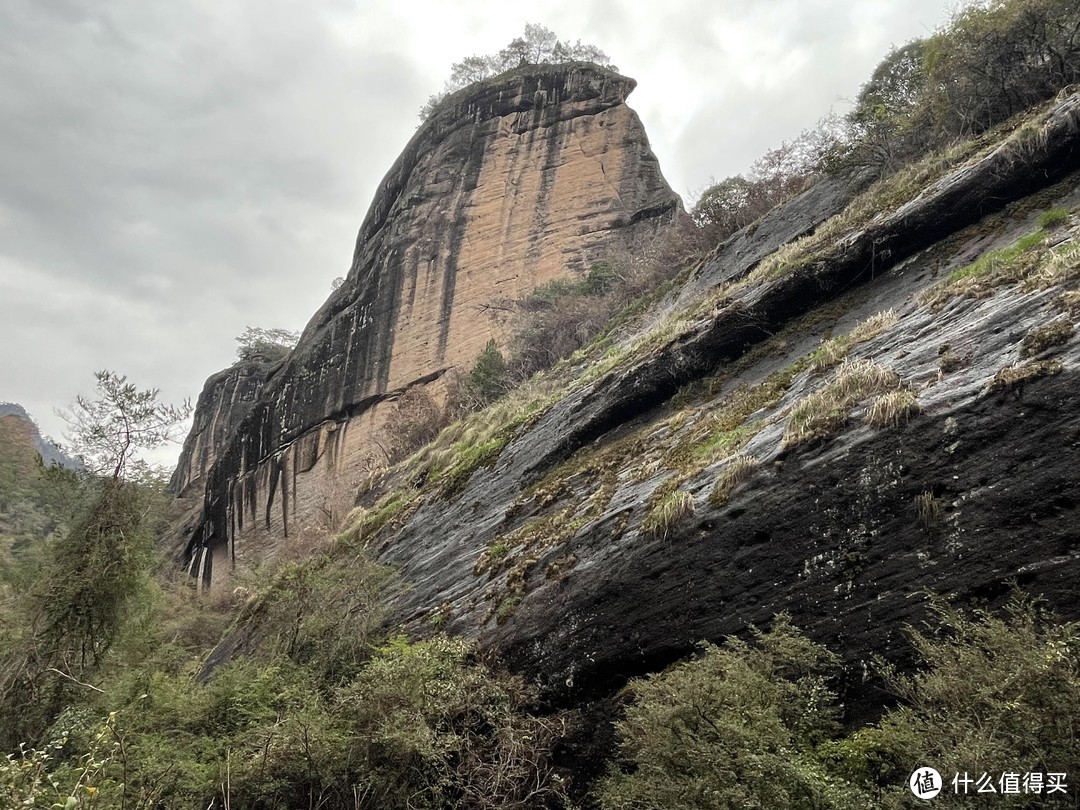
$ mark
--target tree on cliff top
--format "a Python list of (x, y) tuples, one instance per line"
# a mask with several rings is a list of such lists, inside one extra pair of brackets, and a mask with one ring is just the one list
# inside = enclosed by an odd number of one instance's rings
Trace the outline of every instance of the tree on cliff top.
[(279, 328), (270, 329), (250, 326), (245, 329), (244, 333), (236, 338), (238, 344), (237, 353), (238, 360), (243, 361), (261, 360), (266, 361), (276, 361), (284, 358), (299, 341), (299, 333)]
[(524, 65), (551, 64), (574, 61), (590, 62), (616, 71), (617, 67), (611, 64), (610, 58), (596, 46), (582, 43), (579, 39), (574, 43), (564, 42), (551, 30), (539, 24), (527, 23), (522, 36), (514, 38), (507, 46), (495, 54), (470, 56), (452, 65), (451, 72), (442, 92), (432, 95), (421, 109), (420, 114), (421, 121), (426, 120), (441, 101), (452, 93), (474, 83)]

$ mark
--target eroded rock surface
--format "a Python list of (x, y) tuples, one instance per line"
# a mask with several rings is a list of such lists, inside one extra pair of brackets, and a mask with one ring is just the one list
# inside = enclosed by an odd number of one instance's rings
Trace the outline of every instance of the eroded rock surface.
[[(691, 307), (674, 334), (565, 396), (516, 432), (491, 466), (478, 468), (451, 497), (418, 492), (416, 510), (375, 537), (372, 548), (410, 585), (394, 595), (394, 617), (422, 635), (433, 624), (472, 637), (542, 683), (550, 700), (577, 705), (689, 653), (697, 642), (743, 632), (785, 610), (814, 637), (843, 652), (856, 674), (874, 654), (904, 657), (903, 626), (922, 617), (926, 590), (986, 604), (1002, 599), (1013, 582), (1045, 598), (1065, 618), (1080, 617), (1075, 585), (1080, 569), (1076, 513), (1080, 490), (1080, 344), (1075, 335), (1080, 254), (1080, 96), (1072, 96), (1041, 118), (1033, 142), (1011, 137), (971, 155), (908, 193), (890, 208), (818, 225), (828, 236), (796, 261), (751, 278), (745, 261), (736, 273), (713, 267), (718, 285), (707, 308)], [(820, 417), (819, 434), (798, 439), (794, 414), (837, 385), (845, 356), (881, 378), (876, 386)], [(878, 326), (849, 342), (834, 363), (817, 360), (825, 338), (846, 336), (881, 312)], [(1071, 212), (1064, 223), (1042, 230), (1038, 214), (1052, 207)], [(657, 521), (658, 508), (670, 497), (679, 503), (670, 520)], [(854, 674), (848, 700), (865, 700), (867, 687)], [(877, 400), (885, 392), (908, 404), (896, 412)], [(721, 485), (736, 462), (746, 470), (729, 488)]]
[(278, 363), (254, 360), (238, 363), (208, 378), (197, 401), (192, 429), (186, 439), (170, 483), (170, 490), (181, 498), (198, 497), (202, 495), (200, 488), (205, 486), (205, 475), (215, 461), (218, 450), (226, 444), (253, 406), (268, 376)]
[(680, 203), (663, 178), (637, 115), (624, 103), (634, 81), (588, 64), (527, 67), (450, 96), (418, 131), (385, 178), (360, 231), (347, 279), (310, 321), (293, 353), (265, 384), (244, 418), (200, 416), (180, 485), (188, 487), (205, 472), (205, 507), (186, 544), (186, 557), (211, 576), (206, 557), (236, 561), (266, 553), (336, 510), (333, 503), (373, 462), (373, 438), (387, 418), (385, 404), (412, 386), (434, 384), (449, 368), (469, 366), (488, 340), (505, 336), (497, 302), (523, 295), (549, 280), (586, 271), (592, 262), (655, 237), (679, 213)]

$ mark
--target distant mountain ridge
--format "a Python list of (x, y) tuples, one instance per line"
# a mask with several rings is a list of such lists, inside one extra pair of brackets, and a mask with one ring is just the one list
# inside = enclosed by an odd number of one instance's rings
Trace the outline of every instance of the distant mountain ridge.
[(46, 467), (54, 463), (69, 469), (82, 469), (82, 465), (66, 453), (58, 446), (50, 440), (43, 438), (36, 423), (26, 410), (19, 403), (7, 402), (0, 402), (0, 419), (7, 417), (15, 417), (28, 424), (29, 428), (26, 432), (29, 437), (34, 448), (41, 456)]

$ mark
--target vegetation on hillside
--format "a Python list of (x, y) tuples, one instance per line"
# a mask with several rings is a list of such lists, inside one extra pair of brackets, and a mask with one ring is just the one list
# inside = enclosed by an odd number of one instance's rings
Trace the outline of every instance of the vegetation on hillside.
[[(887, 666), (878, 668), (899, 704), (875, 724), (843, 734), (837, 722), (841, 709), (837, 694), (840, 658), (804, 636), (781, 614), (768, 632), (755, 631), (751, 641), (730, 638), (721, 645), (704, 644), (698, 657), (628, 686), (631, 704), (617, 725), (621, 752), (595, 794), (603, 810), (723, 810), (750, 807), (789, 808), (895, 808), (912, 806), (908, 779), (918, 768), (933, 767), (945, 778), (935, 806), (967, 807), (977, 793), (977, 781), (989, 775), (995, 786), (995, 807), (1072, 807), (1071, 790), (1036, 793), (1022, 776), (1038, 773), (1048, 785), (1052, 774), (1071, 775), (1080, 765), (1080, 748), (1075, 731), (1080, 725), (1080, 625), (1054, 623), (1036, 603), (1015, 595), (1000, 614), (983, 610), (968, 614), (935, 602), (932, 623), (909, 634), (921, 662), (916, 674), (904, 675)], [(1016, 791), (1003, 792), (1003, 775), (1017, 774)]]
[(863, 86), (851, 111), (841, 120), (831, 116), (798, 137), (769, 152), (753, 166), (748, 176), (732, 176), (705, 189), (693, 211), (694, 219), (720, 239), (746, 225), (823, 174), (839, 171), (868, 170), (879, 176), (891, 174), (933, 150), (943, 150), (958, 140), (973, 137), (1080, 81), (1080, 7), (1072, 0), (972, 0), (957, 10), (949, 23), (928, 37), (915, 40), (889, 53)]
[[(444, 404), (416, 389), (399, 396), (382, 449), (407, 487), (375, 493), (319, 555), (263, 569), (231, 593), (200, 593), (170, 576), (153, 551), (165, 508), (158, 480), (134, 464), (134, 452), (161, 439), (181, 414), (116, 375), (99, 374), (99, 396), (75, 403), (76, 442), (96, 475), (42, 469), (0, 426), (0, 597), (0, 810), (10, 807), (139, 810), (161, 807), (326, 808), (571, 808), (571, 796), (603, 810), (689, 808), (888, 808), (910, 806), (909, 777), (916, 768), (935, 766), (947, 779), (940, 806), (966, 804), (950, 783), (953, 774), (1077, 774), (1080, 767), (1080, 625), (1060, 623), (1019, 596), (999, 611), (963, 612), (935, 603), (929, 624), (908, 634), (919, 667), (902, 673), (881, 662), (864, 662), (891, 689), (891, 704), (876, 723), (844, 729), (840, 650), (828, 650), (778, 615), (770, 628), (701, 647), (699, 656), (627, 685), (606, 776), (593, 786), (572, 783), (566, 746), (580, 718), (539, 705), (535, 686), (500, 669), (470, 642), (442, 634), (449, 604), (430, 610), (427, 637), (408, 640), (385, 622), (386, 595), (401, 582), (367, 556), (369, 541), (402, 521), (427, 498), (451, 497), (556, 398), (628, 357), (618, 325), (632, 322), (699, 253), (703, 243), (680, 237), (641, 256), (610, 256), (578, 280), (553, 282), (513, 305), (521, 315), (510, 346), (487, 345)], [(816, 132), (796, 148), (772, 152), (751, 178), (733, 178), (694, 213), (716, 235), (748, 223), (834, 161), (885, 172), (957, 137), (977, 133), (1077, 79), (1079, 11), (1066, 0), (986, 0), (961, 9), (948, 29), (890, 54), (865, 87), (841, 137)], [(899, 425), (920, 406), (895, 373), (849, 354), (895, 321), (892, 311), (880, 313), (757, 383), (730, 390), (708, 419), (674, 435), (666, 462), (678, 467), (645, 505), (642, 531), (661, 543), (695, 507), (681, 476), (725, 458), (708, 498), (723, 505), (760, 465), (741, 449), (760, 427), (755, 413), (779, 405), (797, 374), (821, 379), (822, 389), (784, 409), (788, 446), (824, 440), (865, 400), (870, 424)], [(610, 499), (621, 456), (641, 449), (630, 436), (578, 465), (594, 486), (587, 503), (535, 516), (493, 542), (477, 562), (479, 572), (508, 571), (507, 587), (491, 602), (494, 620), (507, 621), (522, 596), (531, 550), (564, 539), (593, 519)], [(990, 286), (1076, 276), (1075, 248), (1043, 248), (1048, 234), (1071, 214), (1047, 211), (1038, 234), (944, 278), (934, 295), (967, 295)], [(1071, 323), (1062, 318), (1036, 327), (1021, 341), (1020, 356), (1031, 359), (1071, 338)], [(1000, 807), (1071, 806), (1072, 798), (1020, 788), (994, 799)], [(920, 521), (929, 532), (941, 519), (941, 505), (927, 492), (915, 499)], [(1010, 368), (1002, 387), (1052, 369), (1046, 360)], [(547, 478), (528, 495), (551, 505), (564, 482)], [(248, 330), (249, 359), (264, 357), (265, 330)], [(667, 340), (671, 325), (639, 340)], [(1073, 315), (1077, 303), (1065, 293), (1059, 304)], [(792, 254), (763, 266), (775, 273)], [(226, 633), (230, 645), (207, 658)]]

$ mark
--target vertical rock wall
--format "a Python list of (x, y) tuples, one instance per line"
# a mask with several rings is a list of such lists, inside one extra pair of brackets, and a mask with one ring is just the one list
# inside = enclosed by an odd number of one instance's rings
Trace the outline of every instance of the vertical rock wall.
[(588, 64), (525, 67), (451, 96), (418, 131), (382, 183), (362, 225), (349, 275), (308, 324), (295, 351), (265, 384), (243, 418), (199, 416), (178, 476), (187, 488), (205, 471), (204, 508), (186, 544), (186, 559), (209, 580), (214, 566), (272, 552), (282, 541), (313, 528), (333, 515), (332, 503), (351, 488), (372, 459), (373, 437), (387, 417), (385, 404), (413, 385), (430, 385), (454, 366), (468, 368), (490, 338), (506, 337), (490, 303), (521, 296), (551, 279), (585, 272), (592, 262), (655, 237), (677, 214), (680, 203), (663, 178), (638, 117), (625, 103), (634, 81)]
[(231, 437), (242, 420), (250, 411), (275, 363), (256, 361), (240, 362), (208, 378), (198, 399), (192, 427), (186, 439), (176, 468), (170, 483), (170, 490), (180, 498), (201, 495), (199, 488), (205, 485), (205, 475), (216, 459), (216, 453)]

